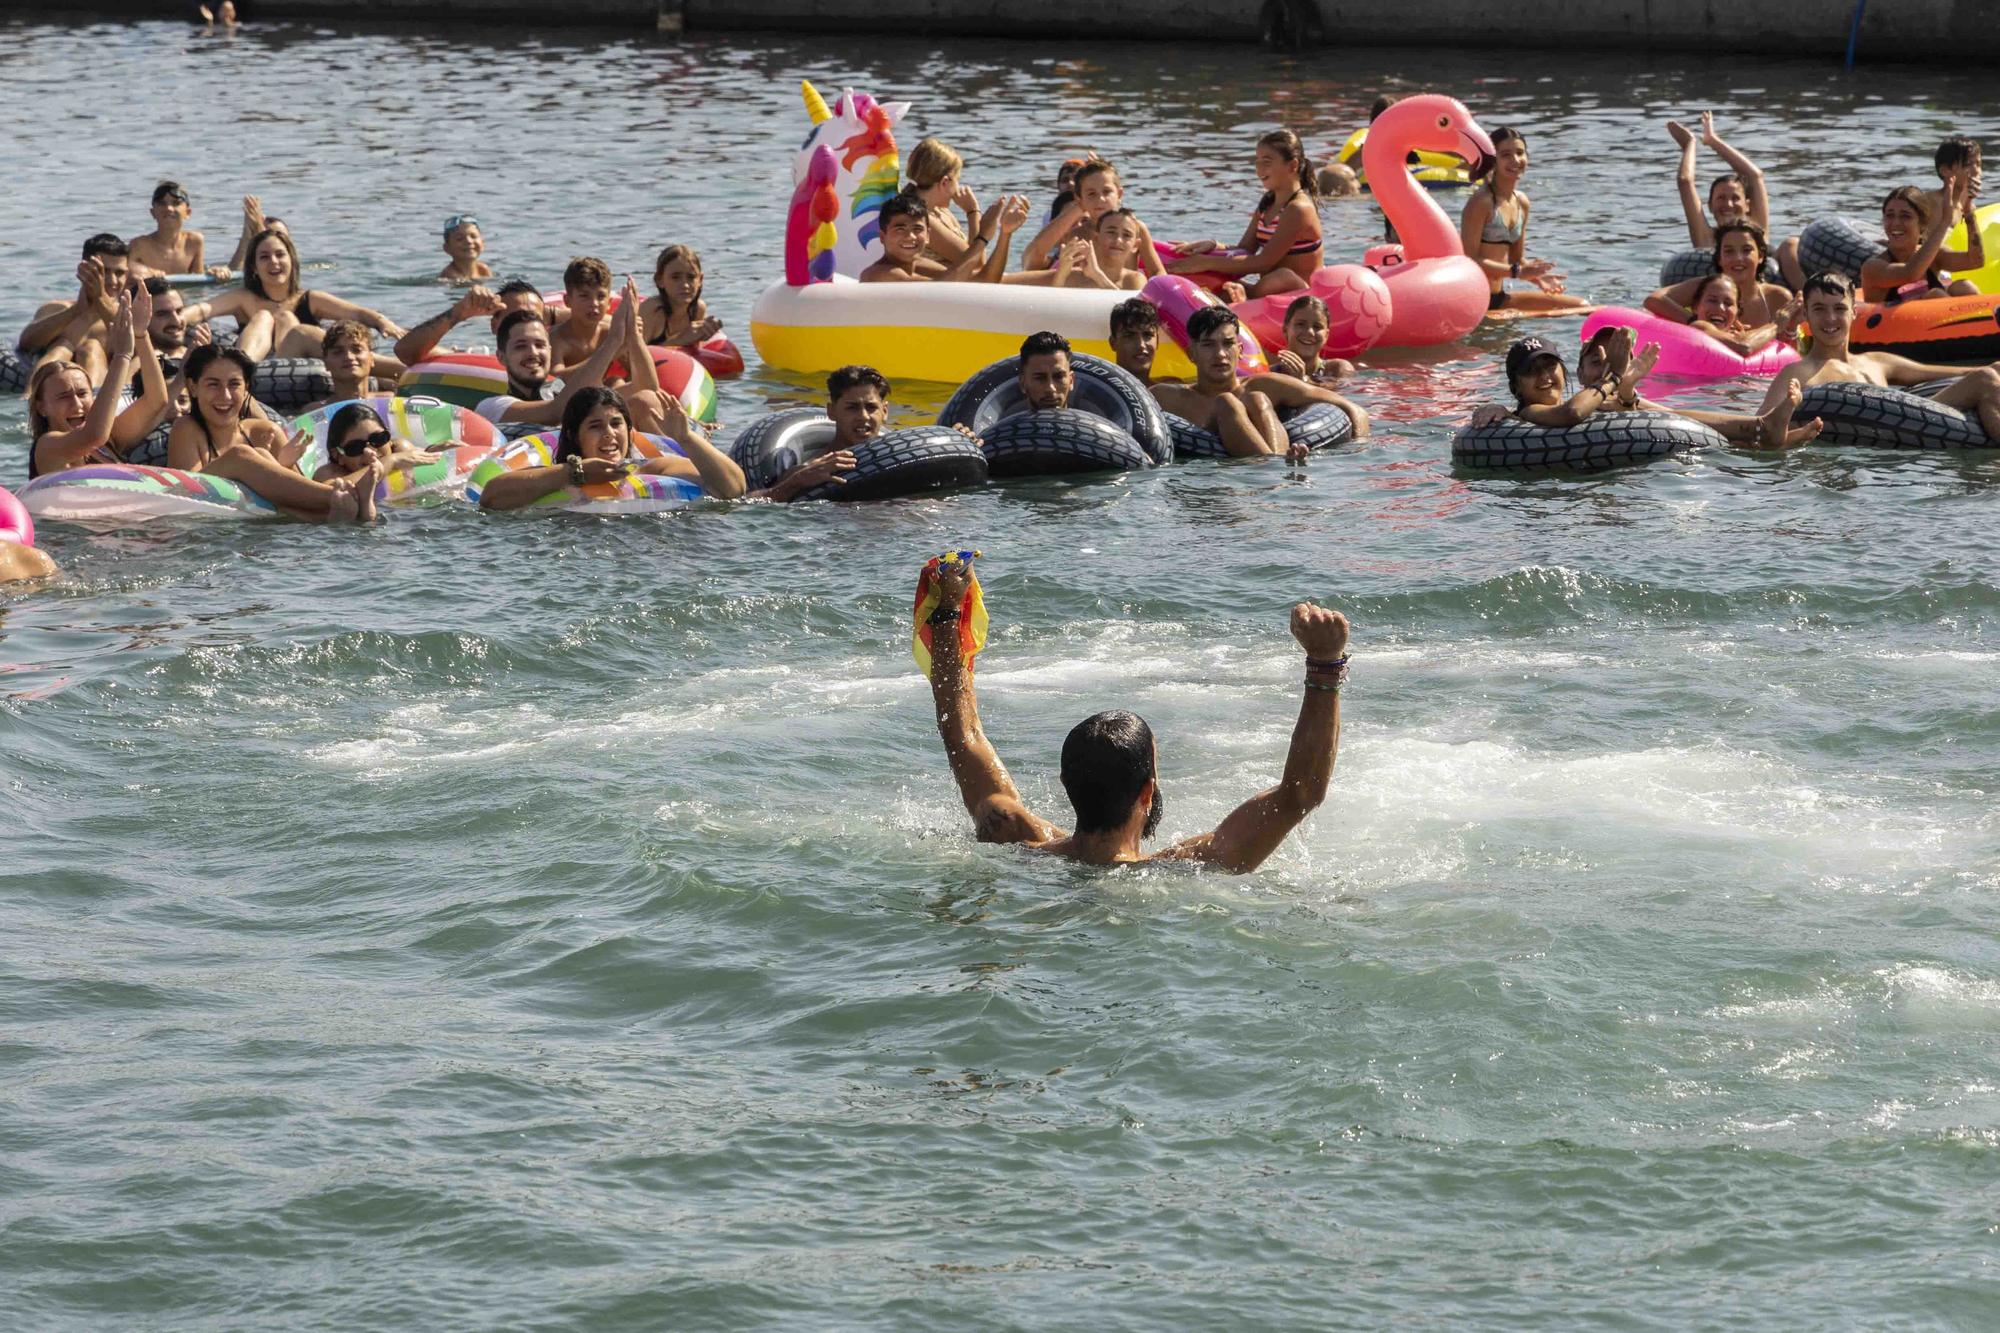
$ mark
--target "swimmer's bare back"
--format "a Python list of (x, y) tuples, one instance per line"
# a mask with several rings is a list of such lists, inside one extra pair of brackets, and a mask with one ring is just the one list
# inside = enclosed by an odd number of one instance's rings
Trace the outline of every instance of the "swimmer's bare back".
[[(1164, 809), (1155, 775), (1138, 782), (1122, 820), (1097, 808), (1091, 831), (1069, 833), (1029, 811), (981, 726), (970, 666), (954, 650), (933, 653), (932, 687), (939, 731), (953, 774), (980, 841), (1013, 844), (1092, 865), (1177, 862), (1211, 866), (1237, 874), (1256, 870), (1325, 797), (1334, 766), (1339, 736), (1339, 695), (1346, 673), (1348, 623), (1342, 614), (1303, 601), (1290, 610), (1290, 630), (1307, 657), (1302, 702), (1281, 781), (1242, 803), (1214, 829), (1148, 855), (1141, 847)], [(956, 616), (969, 584), (967, 566), (943, 566), (936, 575), (940, 609), (932, 623), (939, 639), (956, 643)], [(1080, 794), (1073, 783), (1088, 780), (1079, 774), (1065, 776), (1074, 803)], [(1137, 726), (1150, 748), (1150, 733), (1140, 719), (1116, 714)], [(1096, 809), (1092, 792), (1080, 795)]]

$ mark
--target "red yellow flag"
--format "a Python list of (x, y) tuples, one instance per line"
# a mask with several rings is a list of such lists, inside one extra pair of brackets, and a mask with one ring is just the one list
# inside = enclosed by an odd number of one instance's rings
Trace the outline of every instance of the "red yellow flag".
[[(921, 671), (929, 678), (932, 673), (933, 636), (940, 629), (956, 628), (958, 650), (964, 663), (969, 666), (974, 656), (985, 646), (989, 621), (977, 576), (972, 570), (972, 561), (980, 554), (975, 551), (952, 551), (932, 558), (924, 566), (919, 579), (913, 612), (914, 626), (912, 650)], [(960, 607), (960, 619), (953, 625), (933, 627), (928, 621), (931, 614), (941, 607), (941, 596), (937, 583), (937, 574), (941, 567), (963, 565), (968, 576), (968, 586)]]

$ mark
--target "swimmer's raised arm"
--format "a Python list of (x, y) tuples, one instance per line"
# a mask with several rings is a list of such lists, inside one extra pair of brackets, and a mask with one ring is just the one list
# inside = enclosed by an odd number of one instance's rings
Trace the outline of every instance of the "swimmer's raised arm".
[(1703, 142), (1720, 156), (1742, 181), (1747, 199), (1747, 216), (1758, 228), (1769, 231), (1769, 204), (1764, 174), (1746, 155), (1726, 142), (1713, 130), (1713, 112), (1704, 111), (1701, 117)]
[(933, 653), (931, 680), (939, 733), (956, 783), (980, 841), (1000, 843), (1044, 843), (1063, 836), (1062, 832), (1030, 812), (985, 734), (978, 713), (971, 673), (956, 648), (959, 608), (967, 591), (969, 576), (965, 565), (941, 565), (935, 576), (941, 610), (932, 616), (937, 639), (949, 642), (950, 648)]
[(1214, 831), (1191, 838), (1163, 851), (1158, 859), (1198, 861), (1235, 873), (1247, 873), (1261, 865), (1325, 798), (1335, 764), (1340, 730), (1339, 693), (1345, 678), (1349, 626), (1343, 614), (1306, 602), (1292, 608), (1289, 628), (1307, 656), (1304, 694), (1280, 783), (1250, 798), (1228, 815)]
[(1691, 246), (1698, 249), (1710, 249), (1713, 245), (1713, 235), (1698, 188), (1696, 172), (1697, 142), (1693, 133), (1677, 121), (1669, 120), (1666, 128), (1682, 151), (1676, 175), (1677, 190), (1683, 207)]
[(414, 326), (399, 338), (393, 348), (394, 357), (406, 366), (416, 364), (430, 355), (456, 325), (476, 317), (493, 315), (501, 309), (500, 299), (484, 287), (475, 285), (458, 298), (448, 309)]

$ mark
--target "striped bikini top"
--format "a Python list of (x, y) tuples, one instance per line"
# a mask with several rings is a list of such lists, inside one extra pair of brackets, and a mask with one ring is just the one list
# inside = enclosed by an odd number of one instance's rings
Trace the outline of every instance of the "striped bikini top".
[[(1253, 226), (1259, 249), (1268, 244), (1276, 235), (1279, 225), (1278, 220), (1268, 220), (1263, 212), (1257, 210), (1253, 215)], [(1296, 241), (1286, 252), (1287, 256), (1313, 254), (1322, 248), (1322, 237), (1315, 214), (1315, 225), (1312, 232)], [(1297, 191), (1276, 209), (1280, 217), (1285, 207), (1303, 191)]]

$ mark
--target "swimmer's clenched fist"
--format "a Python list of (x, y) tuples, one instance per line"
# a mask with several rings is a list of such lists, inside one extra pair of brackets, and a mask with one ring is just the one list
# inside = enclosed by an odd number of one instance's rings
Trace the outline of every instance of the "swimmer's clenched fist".
[(1344, 656), (1350, 631), (1349, 623), (1344, 615), (1311, 602), (1300, 602), (1293, 607), (1290, 619), (1291, 632), (1311, 660), (1332, 660)]
[[(956, 783), (981, 841), (1022, 844), (1091, 864), (1117, 864), (1158, 860), (1206, 863), (1237, 874), (1256, 869), (1324, 798), (1331, 777), (1339, 734), (1339, 694), (1345, 679), (1349, 625), (1343, 614), (1303, 601), (1292, 608), (1289, 628), (1306, 655), (1305, 691), (1281, 782), (1244, 802), (1213, 830), (1149, 855), (1141, 845), (1156, 829), (1164, 809), (1153, 734), (1143, 719), (1124, 711), (1101, 712), (1072, 728), (1061, 750), (1061, 780), (1076, 812), (1076, 832), (1068, 833), (1030, 812), (982, 729), (970, 670), (956, 651), (933, 651), (932, 686), (939, 730)], [(970, 573), (964, 565), (941, 565), (934, 575), (940, 610), (932, 616), (935, 644), (953, 644)]]

